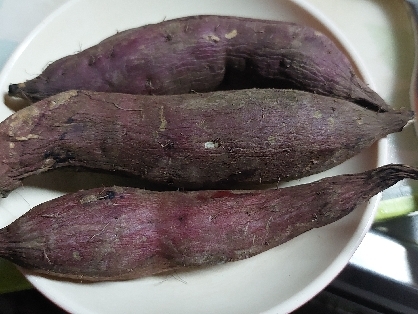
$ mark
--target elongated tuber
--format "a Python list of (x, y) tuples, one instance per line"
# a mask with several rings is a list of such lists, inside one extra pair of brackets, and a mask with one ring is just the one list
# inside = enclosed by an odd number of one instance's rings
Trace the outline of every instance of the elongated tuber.
[(278, 181), (299, 178), (326, 170), (348, 159), (389, 133), (400, 131), (413, 116), (412, 112), (391, 110), (383, 112), (369, 110), (347, 101), (295, 90), (252, 90), (245, 90), (164, 96), (135, 95), (81, 91), (65, 92), (36, 103), (15, 113), (0, 124), (0, 192), (4, 195), (20, 185), (22, 178), (62, 166), (74, 166), (121, 172), (134, 175), (149, 182), (189, 189), (216, 188), (228, 188), (233, 184), (274, 183)]
[(140, 189), (116, 187), (87, 190), (65, 195), (37, 206), (8, 226), (0, 230), (0, 255), (25, 268), (49, 275), (94, 281), (128, 279), (153, 275), (165, 271), (190, 267), (213, 265), (248, 258), (281, 244), (311, 229), (332, 223), (346, 215), (359, 205), (381, 191), (405, 178), (418, 179), (418, 170), (402, 165), (388, 165), (362, 173), (330, 177), (308, 184), (279, 189), (250, 191), (206, 191), (182, 192), (176, 191), (154, 192)]
[(98, 44), (79, 53), (62, 58), (52, 63), (38, 76), (23, 83), (9, 85), (9, 95), (27, 97), (36, 101), (66, 90), (76, 89), (137, 94), (179, 94), (193, 92), (205, 92), (224, 89), (267, 88), (286, 88), (299, 89), (349, 100), (365, 106), (387, 110), (385, 102), (357, 76), (349, 60), (327, 36), (309, 27), (292, 23), (225, 16), (190, 16), (123, 31), (104, 40)]

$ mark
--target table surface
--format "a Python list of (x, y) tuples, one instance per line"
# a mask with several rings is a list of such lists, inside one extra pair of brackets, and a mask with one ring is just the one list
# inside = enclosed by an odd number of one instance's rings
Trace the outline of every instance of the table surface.
[[(395, 108), (410, 107), (409, 91), (414, 59), (414, 51), (413, 34), (407, 9), (403, 1), (383, 0), (304, 0), (313, 8), (318, 10), (342, 32), (362, 62), (366, 64), (373, 82), (372, 86), (380, 96)], [(33, 29), (47, 16), (57, 8), (70, 0), (0, 0), (0, 70), (4, 65), (11, 54)], [(388, 157), (385, 163), (403, 163), (413, 166), (418, 166), (418, 141), (413, 124), (406, 126), (402, 132), (390, 135), (386, 138), (388, 149)], [(0, 261), (0, 268), (9, 266), (7, 274), (0, 270), (0, 292), (12, 291), (30, 287), (17, 271), (15, 273), (5, 261)], [(405, 180), (382, 192), (382, 201), (403, 197), (407, 197), (418, 191), (418, 183)], [(354, 262), (363, 259), (362, 244), (353, 257)], [(297, 2), (303, 0), (293, 0)]]

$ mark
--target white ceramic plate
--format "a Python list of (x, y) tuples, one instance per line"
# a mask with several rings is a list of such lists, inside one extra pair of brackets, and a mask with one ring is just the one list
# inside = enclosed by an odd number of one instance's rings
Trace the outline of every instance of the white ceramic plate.
[[(292, 311), (307, 301), (326, 286), (345, 266), (369, 228), (378, 197), (374, 197), (371, 201), (336, 223), (309, 232), (274, 249), (249, 259), (220, 266), (178, 273), (167, 276), (158, 276), (129, 281), (87, 284), (52, 279), (24, 272), (32, 284), (50, 299), (69, 312), (78, 313), (232, 313), (283, 313)], [(176, 0), (154, 0), (150, 2), (143, 0), (72, 0), (49, 17), (20, 45), (4, 68), (0, 78), (0, 89), (5, 95), (9, 84), (24, 81), (39, 74), (48, 63), (60, 57), (84, 49), (121, 30), (176, 17), (197, 14), (213, 14), (232, 15), (300, 22), (314, 27), (330, 36), (344, 48), (368, 83), (373, 87), (373, 83), (367, 76), (367, 70), (340, 32), (316, 10), (302, 1), (270, 0), (224, 0), (202, 1)], [(62, 194), (88, 187), (111, 184), (128, 184), (122, 178), (88, 173), (75, 173), (65, 170), (60, 170), (30, 178), (24, 181), (24, 186), (14, 191), (6, 198), (0, 200), (0, 227), (5, 226), (34, 206)], [(303, 181), (315, 179), (327, 175), (362, 171), (383, 164), (385, 159), (385, 141), (381, 142), (336, 168)], [(4, 104), (0, 104), (0, 120), (3, 120), (13, 112)]]

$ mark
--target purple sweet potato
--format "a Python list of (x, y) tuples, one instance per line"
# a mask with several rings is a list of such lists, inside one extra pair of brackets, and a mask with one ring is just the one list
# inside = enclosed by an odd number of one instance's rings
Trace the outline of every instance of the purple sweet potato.
[(166, 21), (121, 32), (104, 40), (98, 44), (79, 53), (62, 58), (50, 64), (38, 77), (19, 84), (10, 84), (9, 95), (26, 97), (36, 101), (60, 92), (73, 89), (138, 94), (177, 94), (230, 89), (261, 88), (293, 88), (345, 99), (367, 106), (387, 110), (386, 103), (358, 77), (348, 59), (328, 37), (309, 27), (292, 23), (225, 16), (193, 16)]
[(25, 268), (49, 275), (93, 281), (127, 279), (148, 276), (170, 270), (217, 264), (248, 258), (281, 244), (311, 229), (323, 226), (338, 220), (379, 192), (406, 178), (418, 179), (418, 169), (400, 165), (387, 165), (364, 173), (330, 177), (308, 184), (279, 189), (250, 191), (202, 191), (186, 192), (172, 191), (158, 192), (124, 187), (99, 188), (68, 194), (37, 206), (8, 226), (0, 230), (0, 255)]
[(252, 89), (245, 90), (164, 96), (136, 95), (82, 91), (65, 92), (36, 103), (15, 113), (0, 124), (0, 191), (3, 195), (20, 185), (22, 178), (62, 166), (77, 166), (132, 174), (149, 182), (189, 189), (216, 188), (231, 188), (231, 184), (241, 183), (246, 184), (271, 183), (303, 177), (326, 170), (348, 159), (389, 133), (400, 131), (413, 116), (412, 112), (391, 110), (384, 112), (376, 112), (347, 101), (295, 90)]

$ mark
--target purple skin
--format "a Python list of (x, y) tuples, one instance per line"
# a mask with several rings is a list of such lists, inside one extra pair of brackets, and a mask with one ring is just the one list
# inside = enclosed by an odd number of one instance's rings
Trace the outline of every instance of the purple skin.
[(42, 74), (35, 78), (19, 84), (10, 84), (9, 95), (24, 97), (36, 101), (66, 90), (77, 89), (122, 93), (163, 95), (231, 89), (260, 88), (286, 88), (299, 89), (348, 100), (376, 110), (388, 110), (386, 103), (358, 77), (348, 59), (329, 38), (314, 29), (293, 23), (224, 16), (193, 16), (163, 22), (121, 32), (82, 52), (62, 58), (49, 65)]
[(66, 195), (37, 206), (8, 226), (0, 230), (0, 255), (22, 267), (44, 274), (75, 279), (96, 281), (130, 279), (152, 275), (171, 270), (192, 267), (213, 265), (245, 259), (277, 246), (311, 229), (329, 224), (341, 218), (376, 194), (403, 179), (418, 179), (418, 170), (402, 165), (387, 165), (382, 167), (359, 174), (330, 177), (308, 184), (279, 189), (251, 191), (234, 191), (156, 192), (140, 189), (116, 187), (87, 190)]
[(192, 189), (215, 188), (229, 189), (235, 184), (251, 184), (272, 183), (299, 178), (326, 170), (348, 159), (388, 134), (400, 131), (413, 116), (413, 112), (392, 110), (385, 112), (376, 112), (347, 101), (296, 90), (245, 90), (162, 96), (138, 95), (76, 91), (65, 92), (36, 103), (15, 113), (0, 124), (0, 191), (3, 196), (20, 185), (23, 178), (63, 166), (75, 166), (108, 171), (118, 171), (136, 176), (148, 182), (161, 184), (165, 187)]

